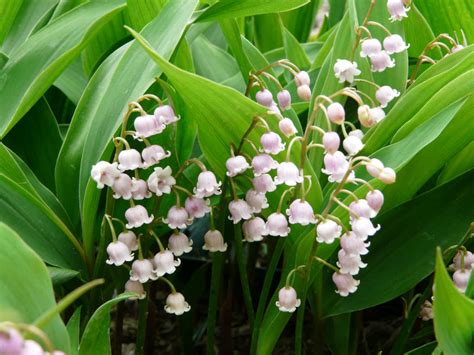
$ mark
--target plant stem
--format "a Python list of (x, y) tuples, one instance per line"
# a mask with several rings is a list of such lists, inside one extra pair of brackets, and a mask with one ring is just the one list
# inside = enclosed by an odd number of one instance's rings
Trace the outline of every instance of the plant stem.
[(139, 310), (138, 319), (138, 326), (137, 333), (136, 346), (135, 355), (143, 355), (144, 353), (143, 346), (144, 348), (146, 330), (147, 322), (149, 295), (142, 300), (138, 301)]

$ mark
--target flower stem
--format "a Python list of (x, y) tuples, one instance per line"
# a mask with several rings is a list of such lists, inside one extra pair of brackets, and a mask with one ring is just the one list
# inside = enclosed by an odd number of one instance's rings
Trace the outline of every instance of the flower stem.
[(176, 292), (176, 290), (173, 284), (170, 280), (163, 276), (158, 279), (166, 283), (167, 283), (167, 284), (170, 288), (172, 293), (175, 294)]

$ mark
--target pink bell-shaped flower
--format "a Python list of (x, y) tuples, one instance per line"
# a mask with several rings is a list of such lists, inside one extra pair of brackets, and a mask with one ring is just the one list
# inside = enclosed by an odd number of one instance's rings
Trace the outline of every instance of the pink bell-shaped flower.
[(255, 217), (243, 222), (242, 229), (244, 237), (247, 242), (254, 242), (261, 241), (267, 234), (265, 221), (259, 217)]
[(166, 303), (164, 307), (165, 311), (170, 314), (181, 315), (187, 312), (191, 309), (191, 306), (186, 302), (184, 297), (181, 293), (177, 292), (173, 292), (167, 296)]
[(351, 156), (355, 155), (361, 151), (363, 149), (364, 145), (360, 138), (354, 135), (349, 135), (344, 139), (343, 144), (344, 150)]
[[(325, 166), (322, 170), (323, 173), (329, 176), (328, 179), (331, 182), (341, 182), (346, 174), (349, 167), (349, 163), (347, 160), (345, 155), (341, 151), (337, 151), (332, 154), (325, 154), (324, 158), (323, 158)], [(354, 173), (352, 171), (349, 176), (349, 180), (353, 178)]]
[(345, 119), (345, 110), (343, 106), (339, 103), (337, 102), (332, 102), (327, 108), (327, 114), (330, 121), (338, 125), (340, 125), (344, 123)]
[(152, 145), (143, 149), (142, 153), (143, 163), (143, 168), (147, 168), (152, 166), (158, 163), (162, 160), (169, 157), (172, 154), (168, 151), (166, 151), (159, 145)]
[(147, 182), (141, 179), (132, 178), (132, 191), (131, 189), (133, 201), (134, 200), (142, 200), (151, 197), (152, 195), (148, 188)]
[(125, 213), (125, 217), (129, 223), (125, 224), (127, 229), (138, 228), (145, 224), (149, 224), (153, 221), (154, 217), (153, 215), (148, 216), (148, 213), (145, 207), (140, 205), (136, 205), (127, 209)]
[(337, 79), (339, 79), (339, 83), (345, 83), (343, 82), (353, 83), (354, 77), (360, 75), (361, 71), (357, 67), (357, 62), (351, 62), (347, 60), (343, 59), (337, 59), (337, 60), (334, 66), (334, 72)]
[(332, 277), (332, 279), (337, 288), (336, 293), (338, 293), (340, 296), (345, 297), (352, 293), (354, 293), (357, 289), (358, 285), (360, 284), (360, 280), (355, 280), (352, 275), (348, 274), (344, 274), (337, 272), (335, 272)]
[(335, 239), (339, 238), (342, 232), (342, 227), (333, 220), (328, 219), (323, 221), (318, 224), (316, 229), (317, 235), (316, 240), (320, 243), (324, 243), (329, 244), (334, 243)]
[(291, 108), (291, 96), (288, 90), (281, 90), (277, 95), (277, 99), (280, 106), (282, 110), (287, 110)]
[(23, 340), (22, 336), (16, 329), (12, 328), (8, 328), (0, 330), (0, 354), (5, 355), (22, 355)]
[(100, 190), (106, 186), (112, 187), (117, 179), (121, 174), (117, 167), (117, 163), (111, 163), (104, 161), (100, 161), (92, 167), (91, 172), (91, 176), (93, 180), (97, 183), (97, 186)]
[(154, 114), (155, 119), (160, 123), (166, 126), (167, 125), (177, 122), (179, 118), (175, 113), (173, 109), (170, 105), (161, 105), (155, 109)]
[(274, 103), (272, 93), (267, 89), (262, 89), (256, 93), (256, 101), (260, 104), (264, 106), (269, 107)]
[(388, 0), (387, 3), (387, 8), (390, 15), (390, 19), (392, 22), (395, 21), (401, 20), (405, 17), (407, 17), (407, 12), (408, 12), (410, 8), (406, 8), (404, 5), (403, 0)]
[(409, 45), (407, 45), (401, 36), (397, 34), (393, 34), (393, 35), (386, 37), (383, 42), (385, 51), (389, 54), (400, 53), (404, 51), (409, 48)]
[(299, 98), (303, 101), (310, 101), (311, 99), (312, 94), (311, 89), (309, 86), (310, 85), (302, 85), (297, 87), (297, 94)]
[(371, 64), (372, 62), (371, 70), (374, 72), (383, 72), (385, 69), (394, 67), (395, 65), (395, 60), (392, 59), (386, 51), (383, 50), (370, 56)]
[(269, 174), (263, 174), (253, 178), (252, 181), (254, 188), (258, 193), (260, 193), (264, 194), (268, 192), (272, 192), (276, 190), (276, 186), (275, 183), (272, 178)]
[(384, 196), (382, 192), (378, 190), (372, 190), (374, 191), (369, 191), (366, 196), (366, 199), (368, 204), (371, 208), (373, 210), (378, 213), (383, 205), (384, 201)]
[(275, 185), (284, 184), (288, 186), (295, 186), (303, 181), (303, 177), (300, 173), (299, 169), (294, 163), (290, 162), (283, 162), (278, 165), (277, 171), (277, 175), (275, 178)]
[(245, 200), (251, 208), (253, 213), (260, 213), (261, 211), (269, 206), (268, 203), (267, 199), (264, 193), (260, 193), (255, 190), (248, 190), (246, 194)]
[(278, 297), (278, 301), (276, 301), (276, 305), (280, 311), (293, 313), (301, 304), (301, 300), (297, 298), (297, 294), (294, 288), (290, 286), (285, 286), (279, 290)]
[(177, 229), (175, 228), (181, 229), (185, 228), (192, 223), (192, 218), (188, 214), (187, 210), (183, 207), (176, 206), (172, 206), (169, 210), (167, 214), (167, 218), (163, 219), (163, 222), (168, 225), (168, 227), (172, 229)]
[(191, 218), (200, 218), (204, 216), (209, 212), (210, 212), (209, 200), (207, 200), (194, 196), (190, 196), (186, 198), (185, 203), (185, 208), (187, 212)]
[(130, 170), (134, 170), (142, 167), (142, 162), (140, 153), (135, 149), (125, 149), (127, 150), (122, 150), (119, 154), (118, 158), (119, 164), (118, 166), (119, 170), (123, 171)]
[(284, 118), (279, 121), (279, 128), (282, 133), (287, 137), (294, 136), (297, 132), (297, 130), (292, 120), (288, 118)]
[(225, 243), (222, 234), (219, 230), (214, 230), (210, 229), (204, 236), (204, 240), (205, 242), (203, 246), (203, 249), (208, 251), (211, 252), (225, 252), (227, 249), (227, 243)]
[(382, 108), (385, 108), (392, 100), (400, 95), (400, 94), (401, 93), (394, 89), (389, 86), (381, 86), (376, 92), (376, 98), (380, 103)]
[(396, 172), (391, 168), (385, 167), (380, 173), (378, 177), (379, 180), (386, 184), (392, 184), (396, 182)]
[(366, 164), (367, 173), (368, 172), (372, 177), (377, 178), (381, 175), (380, 174), (384, 168), (384, 165), (379, 159), (373, 158)]
[(159, 252), (155, 255), (153, 259), (155, 267), (154, 271), (157, 277), (160, 277), (166, 274), (171, 274), (175, 272), (177, 267), (181, 264), (180, 258), (175, 259), (173, 253), (169, 250), (164, 250)]
[(128, 200), (132, 198), (133, 183), (131, 178), (126, 174), (121, 173), (119, 176), (115, 181), (113, 187), (112, 185), (112, 189), (114, 192), (113, 197), (116, 199), (122, 198), (126, 200)]
[(349, 205), (349, 207), (350, 213), (352, 218), (361, 217), (368, 218), (372, 218), (376, 216), (377, 212), (371, 208), (367, 200), (363, 199), (358, 199), (360, 200), (354, 201)]
[(128, 292), (132, 292), (137, 294), (139, 296), (130, 298), (131, 300), (136, 299), (143, 299), (146, 297), (146, 293), (144, 289), (143, 284), (138, 281), (129, 280), (125, 283), (124, 290)]
[(184, 254), (184, 253), (188, 253), (192, 251), (192, 249), (193, 241), (187, 237), (184, 233), (176, 231), (169, 237), (168, 242), (168, 247), (171, 252), (176, 256), (180, 256)]
[(148, 177), (147, 182), (149, 190), (156, 194), (157, 196), (161, 196), (164, 194), (169, 194), (171, 191), (171, 187), (176, 184), (176, 180), (172, 175), (171, 167), (167, 166), (165, 168), (157, 167), (154, 168), (154, 172)]
[(374, 54), (379, 53), (382, 49), (382, 45), (378, 39), (374, 38), (364, 40), (361, 44), (361, 49), (360, 55), (362, 58), (369, 57)]
[(284, 214), (276, 212), (269, 215), (267, 219), (266, 226), (266, 232), (271, 236), (276, 236), (285, 237), (289, 234), (290, 230), (289, 225), (288, 227), (288, 222)]
[(272, 154), (274, 155), (279, 153), (285, 149), (285, 144), (283, 143), (282, 142), (281, 138), (277, 133), (273, 132), (267, 132), (261, 136), (260, 142), (263, 148), (263, 151), (268, 154)]
[(233, 177), (246, 171), (249, 167), (249, 165), (245, 158), (246, 157), (244, 157), (240, 155), (236, 155), (238, 156), (230, 157), (226, 162), (226, 166), (227, 170), (226, 175), (230, 177)]
[(335, 132), (326, 132), (323, 136), (322, 141), (326, 152), (332, 154), (339, 150), (340, 143), (340, 139), (339, 135)]
[(141, 139), (149, 137), (160, 133), (164, 130), (166, 126), (158, 121), (153, 115), (143, 115), (136, 118), (134, 122), (135, 131), (134, 138), (137, 139)]
[(379, 229), (380, 231), (380, 225), (374, 226), (369, 218), (361, 217), (359, 218), (353, 218), (350, 223), (351, 223), (353, 232), (360, 238), (365, 241), (366, 240), (368, 236), (373, 236)]
[(118, 241), (109, 244), (106, 250), (109, 257), (106, 261), (106, 264), (119, 266), (123, 264), (128, 261), (132, 261), (134, 257), (127, 245), (125, 243)]
[(463, 270), (459, 269), (461, 270), (456, 270), (453, 275), (453, 280), (456, 287), (459, 291), (463, 293), (466, 291), (467, 285), (468, 285), (472, 270), (468, 270), (468, 269)]
[(365, 243), (362, 239), (357, 237), (354, 232), (348, 232), (342, 236), (340, 241), (341, 247), (347, 255), (365, 255), (370, 251), (366, 248), (370, 245), (370, 242)]
[(228, 207), (231, 214), (231, 216), (229, 216), (229, 219), (232, 220), (234, 224), (236, 224), (242, 220), (246, 220), (251, 218), (252, 216), (252, 210), (250, 206), (249, 206), (247, 202), (241, 199), (236, 199), (238, 200), (233, 200), (230, 202)]
[(252, 160), (251, 164), (254, 171), (254, 175), (257, 176), (264, 174), (265, 174), (278, 167), (278, 162), (273, 159), (270, 155), (266, 154), (259, 154), (261, 155), (256, 155)]
[(134, 281), (138, 281), (141, 283), (145, 283), (150, 280), (156, 280), (157, 278), (156, 274), (155, 274), (153, 265), (151, 261), (147, 259), (140, 259), (134, 261), (132, 265), (130, 276), (130, 280)]
[(314, 224), (316, 223), (316, 218), (315, 218), (313, 209), (309, 203), (300, 199), (297, 199), (292, 202), (289, 207), (286, 211), (286, 213), (289, 217), (289, 222), (292, 224), (299, 224), (303, 225)]
[(123, 243), (127, 246), (130, 251), (134, 251), (138, 250), (138, 241), (136, 236), (134, 232), (132, 231), (127, 230), (122, 232), (121, 232), (118, 237), (118, 241)]
[(194, 190), (196, 196), (201, 198), (208, 197), (214, 195), (220, 195), (221, 191), (220, 187), (222, 183), (218, 182), (213, 172), (209, 171), (204, 171), (199, 174), (197, 184)]
[(310, 78), (309, 74), (305, 71), (301, 71), (297, 73), (296, 72), (295, 79), (296, 86), (301, 86), (305, 85), (309, 86), (310, 84)]
[(465, 252), (461, 250), (459, 250), (453, 259), (453, 264), (449, 265), (456, 270), (462, 269), (461, 268), (461, 263), (462, 255), (460, 254), (463, 254), (464, 258), (464, 268), (469, 270), (473, 268), (474, 262), (474, 255), (472, 252), (468, 251)]
[(363, 263), (359, 254), (347, 254), (344, 249), (340, 249), (338, 253), (338, 260), (337, 265), (340, 269), (341, 273), (345, 274), (358, 275), (360, 268), (365, 268), (368, 264)]

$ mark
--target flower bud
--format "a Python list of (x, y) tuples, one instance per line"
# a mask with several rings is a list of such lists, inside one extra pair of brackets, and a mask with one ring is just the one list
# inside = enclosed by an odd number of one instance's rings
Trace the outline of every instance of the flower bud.
[(282, 213), (276, 212), (269, 215), (267, 219), (266, 226), (266, 230), (269, 236), (276, 236), (285, 237), (289, 234), (290, 230), (286, 217)]
[(134, 232), (132, 231), (127, 230), (125, 231), (120, 233), (118, 237), (118, 241), (123, 243), (127, 246), (130, 251), (134, 251), (138, 250), (138, 243), (137, 238)]
[(354, 136), (360, 139), (361, 140), (363, 139), (364, 135), (364, 133), (359, 129), (355, 129), (357, 130), (354, 130), (350, 132), (349, 131), (349, 136)]
[(365, 241), (368, 237), (369, 236), (373, 236), (379, 229), (380, 231), (380, 225), (374, 226), (369, 218), (361, 217), (360, 218), (356, 218), (352, 219), (350, 223), (351, 223), (352, 229), (356, 236), (360, 238)]
[(239, 155), (232, 157), (227, 160), (226, 163), (227, 172), (226, 175), (230, 177), (233, 177), (245, 171), (249, 168), (249, 165), (244, 157), (240, 155)]
[(277, 95), (278, 102), (282, 110), (287, 110), (291, 108), (291, 96), (288, 90), (281, 90)]
[(382, 86), (377, 90), (375, 95), (377, 100), (380, 102), (382, 108), (385, 108), (394, 98), (399, 96), (401, 94), (397, 90), (393, 89), (389, 86)]
[(142, 284), (138, 281), (128, 280), (125, 284), (124, 289), (125, 287), (125, 291), (130, 292), (136, 293), (138, 296), (136, 297), (132, 297), (130, 298), (131, 300), (136, 299), (144, 299), (146, 296), (146, 292), (145, 292)]
[(134, 200), (142, 200), (148, 198), (152, 196), (151, 192), (148, 189), (148, 187), (147, 182), (141, 179), (132, 178), (132, 191), (131, 189), (133, 201)]
[(371, 127), (370, 116), (370, 107), (367, 105), (363, 105), (359, 106), (357, 111), (358, 115), (358, 119), (363, 127)]
[(388, 11), (391, 16), (390, 18), (391, 22), (400, 20), (404, 17), (407, 17), (407, 12), (411, 8), (405, 8), (403, 1), (404, 0), (388, 0), (387, 3), (387, 7)]
[(106, 261), (106, 264), (119, 266), (123, 264), (128, 261), (133, 261), (133, 254), (125, 243), (118, 241), (109, 244), (106, 250), (109, 257)]
[(267, 199), (264, 193), (260, 193), (255, 190), (249, 190), (247, 191), (245, 200), (251, 208), (253, 213), (260, 213), (261, 211), (269, 206), (268, 203)]
[(297, 87), (305, 85), (309, 86), (310, 84), (310, 78), (309, 74), (305, 71), (299, 71), (295, 76), (295, 82)]
[(290, 162), (281, 162), (277, 169), (277, 175), (275, 178), (275, 185), (284, 184), (288, 186), (295, 186), (303, 181), (303, 178), (298, 168), (294, 163)]
[(340, 267), (340, 273), (346, 274), (357, 275), (359, 272), (360, 268), (365, 268), (368, 264), (363, 263), (359, 254), (347, 254), (344, 249), (340, 249), (338, 253), (338, 259), (337, 266)]
[(225, 252), (227, 249), (227, 243), (224, 242), (224, 239), (220, 231), (216, 230), (209, 230), (204, 236), (205, 244), (203, 245), (203, 249), (208, 251), (211, 252)]
[(93, 180), (97, 183), (97, 186), (100, 190), (106, 186), (112, 187), (117, 179), (120, 175), (120, 171), (117, 168), (117, 163), (110, 164), (109, 162), (104, 161), (100, 161), (92, 167), (91, 172), (91, 176)]
[(338, 125), (340, 125), (344, 123), (345, 119), (345, 112), (344, 108), (341, 104), (337, 102), (332, 102), (327, 108), (327, 114), (330, 121)]
[(372, 190), (374, 191), (369, 191), (367, 195), (366, 194), (366, 199), (368, 204), (372, 209), (373, 210), (378, 213), (380, 210), (384, 202), (384, 197), (382, 192), (378, 190)]
[(247, 202), (241, 199), (237, 199), (230, 202), (228, 207), (231, 214), (232, 215), (228, 218), (233, 221), (234, 224), (236, 224), (242, 220), (246, 220), (251, 218), (252, 216), (252, 211), (251, 207), (247, 204)]
[(167, 218), (163, 219), (163, 222), (168, 225), (169, 228), (174, 229), (185, 229), (188, 225), (192, 223), (192, 218), (188, 214), (187, 210), (183, 207), (174, 206), (169, 209), (167, 214)]
[(115, 181), (113, 186), (112, 187), (112, 188), (114, 192), (113, 197), (116, 199), (122, 198), (126, 200), (128, 200), (132, 197), (133, 183), (131, 178), (126, 174), (121, 173), (119, 176)]
[(204, 217), (206, 213), (210, 212), (209, 201), (210, 200), (205, 200), (201, 198), (193, 196), (190, 196), (186, 198), (185, 203), (185, 208), (187, 212), (191, 218), (200, 218)]
[(389, 54), (400, 53), (404, 51), (409, 48), (409, 45), (407, 45), (401, 36), (397, 34), (392, 34), (394, 35), (388, 36), (386, 37), (383, 42), (385, 51)]
[(288, 118), (283, 118), (283, 119), (279, 121), (279, 128), (282, 133), (287, 137), (289, 137), (295, 135), (297, 132), (297, 130), (292, 120)]
[(349, 83), (353, 83), (354, 77), (360, 75), (361, 71), (357, 67), (357, 62), (351, 62), (347, 60), (343, 59), (337, 59), (337, 60), (334, 66), (334, 72), (337, 79), (339, 79), (339, 83), (343, 83), (346, 81)]
[(268, 192), (272, 192), (276, 190), (276, 186), (272, 178), (269, 174), (264, 174), (255, 177), (251, 180), (255, 190), (259, 193), (260, 193), (264, 194)]
[(465, 48), (463, 45), (459, 44), (456, 45), (451, 48), (451, 53), (453, 54), (458, 52)]
[(135, 131), (134, 138), (141, 139), (149, 137), (160, 133), (164, 130), (166, 126), (160, 122), (152, 115), (143, 115), (136, 118), (134, 122)]
[(128, 208), (125, 213), (125, 217), (129, 223), (125, 224), (127, 229), (138, 228), (145, 224), (149, 224), (153, 221), (154, 217), (153, 215), (148, 216), (148, 212), (147, 212), (146, 208), (140, 205), (136, 205), (136, 206)]
[(154, 172), (148, 177), (147, 182), (149, 190), (156, 194), (157, 196), (161, 196), (164, 194), (169, 194), (171, 191), (171, 187), (176, 184), (176, 180), (172, 175), (171, 167), (167, 166), (165, 168), (157, 167), (154, 168)]
[(428, 321), (434, 318), (434, 315), (431, 302), (427, 300), (425, 300), (421, 308), (419, 316), (423, 321)]
[(366, 164), (367, 173), (368, 172), (372, 177), (377, 178), (379, 177), (381, 173), (384, 168), (384, 165), (379, 159), (373, 158)]
[(149, 280), (156, 280), (157, 278), (154, 271), (153, 265), (151, 261), (147, 259), (140, 259), (133, 262), (131, 271), (130, 276), (130, 280), (134, 281), (138, 281), (143, 284)]
[(166, 151), (159, 145), (152, 145), (143, 149), (142, 153), (143, 163), (143, 168), (146, 168), (145, 169), (158, 163), (162, 160), (169, 157), (172, 154), (168, 151), (164, 152)]
[(173, 253), (169, 250), (164, 250), (159, 252), (155, 255), (153, 259), (155, 267), (155, 273), (158, 278), (166, 274), (171, 274), (175, 272), (177, 267), (181, 264), (180, 258), (175, 260)]
[(386, 167), (386, 168), (383, 169), (378, 177), (379, 180), (386, 184), (391, 184), (395, 183), (396, 179), (396, 174), (394, 170)]
[(360, 55), (362, 58), (369, 57), (374, 54), (379, 53), (382, 49), (382, 45), (378, 39), (374, 38), (364, 40), (361, 44), (361, 49)]
[(191, 308), (191, 306), (186, 302), (184, 297), (181, 293), (177, 292), (175, 292), (168, 295), (166, 300), (166, 304), (164, 308), (167, 313), (178, 315), (182, 315), (183, 313), (188, 312)]
[(328, 132), (324, 134), (322, 139), (326, 152), (332, 154), (339, 150), (340, 143), (340, 139), (339, 135), (335, 132)]
[(370, 251), (366, 248), (370, 245), (370, 242), (365, 243), (362, 239), (357, 237), (354, 232), (348, 232), (341, 237), (340, 243), (342, 248), (346, 254), (351, 255), (365, 255)]
[(164, 125), (168, 125), (178, 121), (180, 119), (176, 115), (173, 109), (170, 105), (162, 105), (158, 107), (157, 107), (154, 112), (154, 116), (157, 120), (160, 123)]
[(276, 305), (280, 311), (284, 312), (288, 312), (293, 313), (301, 304), (301, 300), (297, 298), (297, 294), (294, 288), (289, 286), (285, 286), (285, 287), (280, 289), (278, 295), (278, 301), (276, 301)]
[(348, 154), (352, 156), (357, 154), (358, 153), (363, 149), (364, 145), (362, 141), (357, 137), (354, 135), (349, 135), (344, 139), (343, 144), (343, 146), (345, 150)]
[(390, 57), (386, 51), (383, 50), (379, 52), (370, 56), (371, 64), (372, 62), (371, 70), (374, 72), (383, 72), (385, 69), (394, 67), (395, 66), (395, 62), (396, 61), (391, 58)]
[(176, 231), (169, 237), (168, 242), (168, 247), (171, 252), (176, 256), (180, 256), (184, 254), (184, 253), (188, 253), (192, 251), (192, 247), (193, 241), (187, 237), (184, 233)]
[(276, 103), (274, 101), (270, 107), (269, 106), (269, 111), (270, 111), (276, 114), (281, 116), (281, 112), (278, 107)]
[(252, 160), (251, 164), (254, 171), (254, 175), (257, 176), (267, 173), (272, 170), (277, 168), (278, 166), (278, 162), (271, 157), (270, 155), (266, 154), (259, 154), (261, 155), (256, 155)]
[(24, 341), (22, 351), (18, 354), (25, 355), (44, 355), (45, 353), (42, 347), (36, 341), (30, 340), (29, 339)]
[(304, 226), (310, 224), (315, 224), (316, 220), (313, 209), (309, 203), (300, 199), (297, 199), (292, 202), (289, 207), (286, 211), (286, 213), (289, 217), (289, 222), (292, 224), (300, 224)]
[(261, 136), (260, 142), (263, 148), (263, 151), (268, 154), (272, 154), (274, 155), (279, 153), (285, 149), (285, 144), (283, 143), (282, 142), (281, 138), (277, 133), (273, 132), (267, 132)]
[(456, 270), (453, 275), (453, 280), (456, 287), (460, 292), (464, 293), (466, 290), (471, 274), (471, 270), (465, 269), (464, 271), (462, 270)]
[(267, 234), (265, 221), (259, 217), (255, 217), (243, 222), (242, 229), (244, 237), (247, 242), (252, 242), (261, 241)]
[(20, 333), (16, 329), (12, 328), (7, 328), (9, 329), (4, 329), (0, 330), (0, 353), (6, 355), (20, 355), (24, 353), (22, 353), (23, 339)]
[(333, 274), (332, 279), (337, 288), (336, 294), (337, 292), (340, 296), (345, 297), (352, 293), (354, 293), (357, 289), (358, 285), (360, 284), (360, 280), (356, 280), (349, 274), (344, 274), (337, 272)]
[(308, 85), (302, 85), (297, 87), (297, 94), (300, 99), (304, 101), (310, 101), (312, 96), (311, 89)]
[(214, 195), (220, 195), (221, 191), (220, 187), (222, 183), (218, 182), (214, 174), (210, 171), (204, 171), (199, 174), (198, 178), (197, 185), (194, 190), (196, 196), (201, 198), (208, 197)]
[(316, 229), (317, 235), (316, 239), (319, 243), (323, 243), (330, 244), (334, 242), (334, 240), (340, 237), (342, 231), (342, 227), (333, 220), (328, 219), (323, 221), (318, 224)]
[(256, 101), (260, 104), (267, 107), (271, 107), (273, 103), (273, 97), (271, 92), (267, 89), (262, 89), (256, 93)]

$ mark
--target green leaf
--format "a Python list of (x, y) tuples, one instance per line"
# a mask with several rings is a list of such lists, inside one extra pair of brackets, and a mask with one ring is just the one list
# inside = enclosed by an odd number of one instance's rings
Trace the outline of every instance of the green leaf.
[(169, 0), (131, 0), (127, 0), (128, 14), (129, 12), (130, 20), (132, 25), (137, 31), (141, 30), (144, 26), (154, 19)]
[[(24, 323), (32, 323), (47, 310), (56, 306), (52, 285), (46, 267), (39, 257), (22, 240), (14, 231), (4, 224), (0, 223), (0, 264), (0, 300), (0, 321), (10, 321)], [(57, 315), (43, 328), (56, 348), (69, 353), (70, 345), (66, 328), (60, 317)]]
[(44, 93), (60, 74), (73, 60), (85, 46), (92, 36), (116, 13), (124, 8), (121, 0), (115, 0), (108, 2), (90, 2), (78, 7), (54, 21), (32, 36), (22, 45), (11, 53), (10, 59), (0, 73), (1, 80), (0, 85), (0, 110), (2, 114), (0, 121), (0, 137), (3, 138)]
[(434, 314), (434, 325), (436, 338), (440, 349), (447, 354), (472, 354), (474, 350), (474, 345), (473, 341), (474, 337), (474, 301), (468, 298), (457, 290), (447, 272), (445, 267), (440, 249), (438, 249), (436, 256), (436, 266), (434, 296), (433, 308)]
[(411, 289), (420, 281), (433, 272), (434, 267), (433, 254), (437, 246), (445, 248), (458, 244), (464, 237), (466, 227), (472, 219), (474, 208), (472, 201), (474, 197), (474, 190), (469, 182), (474, 178), (474, 170), (448, 183), (421, 195), (395, 208), (376, 219), (376, 223), (380, 223), (382, 228), (371, 240), (370, 253), (363, 257), (363, 261), (368, 264), (367, 268), (363, 269), (357, 277), (361, 281), (357, 292), (347, 297), (341, 297), (334, 292), (334, 286), (330, 278), (332, 273), (326, 273), (323, 297), (323, 311), (326, 316), (350, 312), (374, 306), (392, 299)]
[(78, 354), (83, 355), (97, 354), (106, 355), (111, 354), (110, 337), (110, 313), (113, 306), (118, 303), (129, 298), (135, 294), (124, 293), (109, 301), (100, 306), (94, 313), (88, 322), (84, 331), (81, 341)]
[[(60, 152), (56, 168), (57, 193), (72, 216), (79, 216), (79, 206), (84, 202), (88, 207), (82, 211), (88, 215), (83, 216), (83, 237), (87, 252), (92, 253), (95, 236), (93, 232), (100, 191), (90, 186), (88, 197), (84, 199), (92, 165), (111, 152), (111, 138), (121, 123), (122, 114), (126, 109), (127, 103), (134, 100), (146, 91), (154, 81), (154, 77), (161, 74), (161, 70), (146, 56), (138, 43), (130, 43), (115, 51), (99, 68), (90, 81), (79, 103)], [(197, 0), (176, 0), (168, 2), (155, 20), (148, 24), (142, 31), (143, 35), (151, 41), (162, 55), (169, 58), (174, 50), (197, 4)]]
[(304, 50), (301, 45), (298, 41), (291, 33), (291, 32), (284, 27), (282, 27), (282, 33), (284, 45), (286, 56), (292, 63), (296, 64), (299, 68), (305, 70), (310, 68), (310, 62)]
[(435, 341), (423, 345), (407, 352), (406, 355), (434, 355), (435, 353), (434, 351), (437, 346), (437, 342)]
[(81, 59), (78, 57), (66, 68), (56, 80), (53, 85), (60, 89), (67, 97), (70, 100), (76, 105), (77, 105), (82, 94), (85, 89), (88, 82), (88, 78), (84, 72)]
[(259, 50), (263, 52), (267, 52), (274, 49), (279, 48), (283, 46), (283, 40), (282, 33), (283, 27), (279, 15), (275, 14), (267, 14), (263, 15), (255, 16), (253, 21), (254, 25), (253, 27), (254, 41), (256, 46)]
[(311, 0), (308, 4), (293, 10), (286, 12), (280, 14), (281, 17), (285, 26), (293, 35), (300, 42), (305, 42), (307, 41), (311, 31), (312, 30), (316, 15), (321, 3), (321, 0)]
[[(408, 17), (402, 21), (405, 33), (405, 41), (410, 44), (408, 51), (409, 56), (413, 58), (418, 58), (425, 48), (427, 44), (435, 38), (435, 36), (431, 28), (424, 17), (417, 8), (414, 3), (412, 3), (410, 12)], [(441, 53), (438, 47), (430, 52), (430, 56), (436, 58), (436, 59), (441, 58)]]
[(48, 266), (47, 268), (51, 279), (54, 286), (58, 286), (70, 280), (79, 275), (79, 272), (74, 270), (69, 269), (65, 269), (56, 267)]
[(256, 15), (271, 13), (276, 13), (291, 10), (307, 4), (310, 0), (241, 0), (237, 1), (231, 0), (222, 0), (211, 6), (199, 16), (198, 21), (209, 21)]
[(12, 1), (0, 0), (0, 13), (2, 13), (3, 19), (0, 23), (0, 44), (2, 43), (10, 30), (19, 11), (23, 2), (24, 1)]
[(467, 146), (448, 162), (441, 172), (438, 178), (437, 183), (439, 185), (444, 183), (465, 172), (473, 168), (474, 168), (474, 140), (467, 145)]
[(66, 325), (69, 336), (71, 346), (70, 347), (71, 351), (70, 355), (76, 355), (78, 354), (80, 335), (80, 326), (81, 312), (82, 308), (80, 307), (76, 309)]

